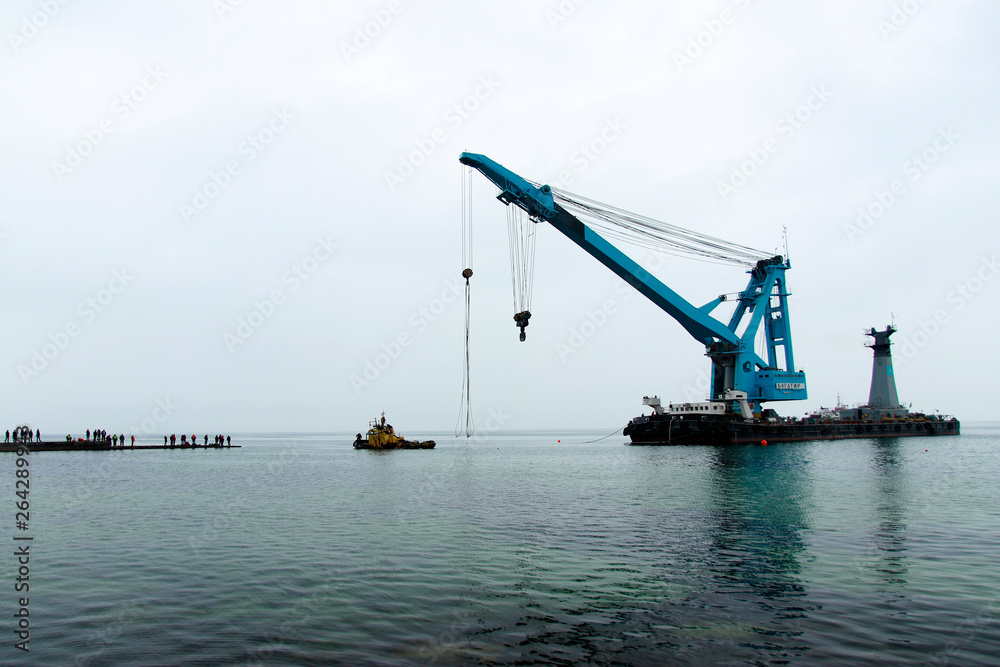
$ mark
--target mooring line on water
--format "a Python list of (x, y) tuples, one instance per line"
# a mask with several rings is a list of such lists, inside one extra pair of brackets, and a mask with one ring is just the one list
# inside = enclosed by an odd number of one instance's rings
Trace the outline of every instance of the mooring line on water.
[(586, 441), (577, 443), (566, 443), (569, 444), (589, 444), (601, 441), (620, 433), (622, 429), (617, 429), (606, 436), (593, 440)]

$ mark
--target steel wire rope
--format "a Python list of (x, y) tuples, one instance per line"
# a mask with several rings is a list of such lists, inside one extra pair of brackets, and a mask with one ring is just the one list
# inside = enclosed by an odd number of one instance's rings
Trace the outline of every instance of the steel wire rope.
[(517, 206), (507, 206), (508, 243), (510, 252), (510, 258), (512, 293), (515, 311), (514, 321), (521, 329), (521, 340), (524, 340), (524, 329), (530, 314), (535, 258), (535, 223), (531, 220), (523, 209)]
[(462, 244), (462, 275), (465, 279), (464, 299), (465, 303), (465, 332), (462, 389), (462, 394), (459, 412), (454, 434), (457, 439), (463, 432), (468, 439), (475, 431), (471, 397), (471, 376), (470, 371), (471, 351), (471, 288), (470, 279), (473, 274), (473, 236), (472, 213), (472, 167), (465, 167), (462, 171), (462, 202), (461, 206)]
[(751, 265), (770, 256), (765, 252), (698, 232), (636, 214), (558, 189), (552, 188), (553, 196), (568, 211), (588, 221), (596, 230), (608, 237), (640, 247), (644, 247), (670, 254), (692, 257), (701, 261), (745, 265)]
[(597, 231), (602, 231), (608, 236), (637, 245), (661, 249), (665, 251), (705, 259), (713, 259), (721, 262), (748, 265), (766, 257), (766, 253), (755, 251), (751, 253), (703, 235), (666, 228), (657, 228), (643, 221), (566, 201), (565, 204), (567, 209), (576, 211), (581, 217), (589, 219)]
[(617, 219), (630, 221), (638, 226), (654, 232), (671, 233), (681, 237), (687, 238), (713, 248), (730, 250), (736, 256), (745, 257), (764, 258), (768, 254), (761, 251), (713, 237), (709, 235), (683, 228), (637, 214), (578, 195), (554, 189), (557, 197), (571, 204), (601, 215), (609, 220)]

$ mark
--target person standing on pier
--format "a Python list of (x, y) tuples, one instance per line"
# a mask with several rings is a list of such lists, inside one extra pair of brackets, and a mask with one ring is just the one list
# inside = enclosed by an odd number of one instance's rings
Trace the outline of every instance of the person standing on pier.
[(10, 441), (10, 431), (9, 428), (6, 432), (5, 441), (5, 443), (9, 443)]
[(89, 428), (86, 431), (86, 440), (89, 441), (90, 439), (91, 432)]
[(36, 442), (40, 442), (41, 441), (40, 434), (40, 429), (36, 429)]

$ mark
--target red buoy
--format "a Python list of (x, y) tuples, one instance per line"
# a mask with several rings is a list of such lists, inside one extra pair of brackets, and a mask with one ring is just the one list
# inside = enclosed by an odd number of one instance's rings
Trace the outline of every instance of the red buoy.
[(767, 446), (767, 442), (766, 440), (762, 440), (761, 443), (762, 446)]

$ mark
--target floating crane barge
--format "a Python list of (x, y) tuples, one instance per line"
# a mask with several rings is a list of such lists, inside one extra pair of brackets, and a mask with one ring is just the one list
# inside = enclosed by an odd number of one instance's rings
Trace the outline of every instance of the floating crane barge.
[[(670, 404), (664, 409), (657, 396), (643, 398), (654, 413), (633, 418), (622, 431), (635, 444), (726, 444), (926, 435), (959, 435), (960, 425), (957, 419), (911, 412), (898, 401), (892, 367), (889, 338), (896, 330), (891, 326), (882, 331), (871, 330), (874, 365), (869, 401), (865, 405), (824, 410), (802, 419), (781, 418), (774, 410), (762, 407), (767, 402), (807, 399), (806, 373), (795, 369), (788, 313), (788, 295), (785, 272), (792, 267), (787, 257), (775, 256), (688, 230), (684, 230), (526, 180), (483, 155), (462, 152), (460, 162), (481, 172), (501, 190), (497, 198), (524, 211), (533, 222), (547, 222), (656, 304), (702, 344), (712, 364), (710, 400), (699, 403)], [(747, 287), (740, 293), (728, 324), (710, 315), (728, 297), (720, 296), (699, 307), (687, 301), (584, 223), (578, 215), (619, 239), (630, 232), (646, 245), (658, 244), (668, 251), (749, 266)], [(757, 337), (763, 338), (766, 357), (755, 353)], [(527, 317), (522, 317), (518, 323), (523, 341)]]
[[(882, 331), (871, 329), (865, 334), (875, 339), (870, 345), (874, 353), (872, 377), (869, 399), (866, 404), (850, 407), (840, 405), (831, 409), (822, 409), (803, 418), (782, 418), (769, 408), (756, 415), (744, 404), (746, 399), (731, 391), (730, 398), (742, 406), (738, 413), (729, 410), (727, 401), (673, 404), (663, 408), (658, 397), (644, 397), (643, 404), (653, 408), (653, 414), (636, 417), (623, 429), (623, 435), (629, 436), (634, 444), (753, 444), (757, 443), (885, 437), (960, 435), (960, 422), (953, 417), (912, 413), (898, 401), (892, 367), (889, 337), (897, 330), (891, 326)], [(742, 414), (753, 414), (754, 419), (743, 419)]]

